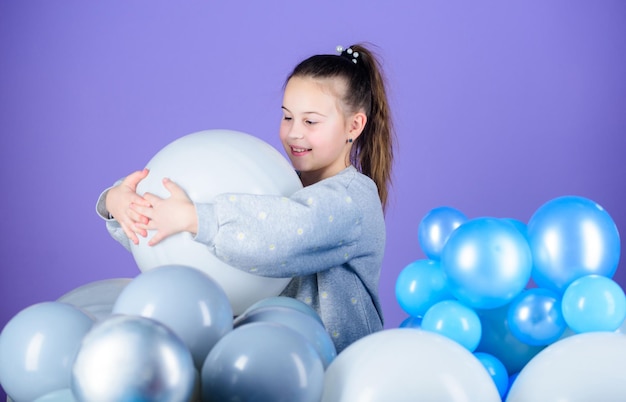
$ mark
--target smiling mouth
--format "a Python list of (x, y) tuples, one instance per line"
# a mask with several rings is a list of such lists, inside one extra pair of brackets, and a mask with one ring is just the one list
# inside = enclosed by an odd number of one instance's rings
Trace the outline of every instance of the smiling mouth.
[(292, 146), (291, 149), (293, 153), (303, 153), (309, 151), (313, 150), (312, 149), (304, 148), (297, 148)]

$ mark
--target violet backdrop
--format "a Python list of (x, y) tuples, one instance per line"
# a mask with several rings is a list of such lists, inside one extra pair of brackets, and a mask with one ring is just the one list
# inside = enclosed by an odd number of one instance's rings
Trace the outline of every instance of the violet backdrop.
[[(226, 128), (253, 134), (282, 150), (278, 140), (282, 84), (294, 64), (314, 53), (333, 53), (335, 46), (367, 41), (376, 45), (387, 73), (398, 138), (393, 192), (387, 214), (388, 241), (380, 287), (387, 328), (397, 327), (406, 316), (396, 302), (394, 288), (397, 275), (408, 263), (424, 257), (417, 240), (418, 221), (431, 209), (445, 204), (462, 210), (468, 217), (489, 216), (516, 218), (526, 222), (540, 205), (560, 195), (580, 195), (596, 201), (608, 211), (619, 228), (624, 251), (626, 234), (626, 2), (621, 0), (429, 1), (394, 2), (366, 1), (154, 1), (0, 1), (0, 177), (4, 196), (0, 201), (4, 227), (0, 250), (0, 328), (22, 309), (37, 302), (54, 300), (72, 289), (97, 280), (138, 275), (132, 256), (110, 238), (93, 208), (99, 193), (118, 178), (143, 167), (157, 151), (180, 136), (205, 129)], [(623, 255), (615, 278), (624, 288), (626, 277)]]

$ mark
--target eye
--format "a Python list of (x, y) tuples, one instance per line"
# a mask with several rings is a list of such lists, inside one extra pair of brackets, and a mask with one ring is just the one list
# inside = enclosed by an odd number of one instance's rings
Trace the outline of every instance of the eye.
[(283, 116), (283, 120), (286, 121), (291, 121), (292, 119), (291, 117), (287, 116)]
[(309, 125), (313, 125), (317, 123), (317, 122), (310, 120), (305, 120), (305, 124)]

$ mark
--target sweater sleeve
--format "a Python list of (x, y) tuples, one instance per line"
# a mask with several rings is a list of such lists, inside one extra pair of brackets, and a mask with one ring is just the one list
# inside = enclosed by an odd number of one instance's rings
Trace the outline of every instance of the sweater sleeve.
[(301, 189), (289, 197), (243, 194), (225, 194), (215, 197), (211, 203), (196, 204), (199, 231), (194, 239), (207, 245), (217, 257), (232, 266), (257, 275), (273, 277), (289, 277), (307, 275), (345, 264), (354, 258), (361, 232), (362, 211), (352, 199), (349, 190), (350, 180), (336, 180), (332, 178)]

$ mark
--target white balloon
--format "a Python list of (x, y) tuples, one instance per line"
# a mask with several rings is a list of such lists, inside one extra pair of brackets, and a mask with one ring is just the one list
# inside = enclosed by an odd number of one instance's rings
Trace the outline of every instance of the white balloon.
[(586, 402), (591, 401), (623, 401), (626, 395), (626, 383), (624, 375), (626, 371), (626, 336), (620, 333), (610, 332), (590, 332), (569, 336), (550, 345), (529, 361), (519, 374), (507, 396), (506, 402), (547, 401)]
[(74, 289), (61, 296), (57, 301), (70, 304), (92, 315), (96, 321), (101, 321), (111, 315), (113, 307), (119, 295), (126, 286), (133, 279), (129, 278), (115, 278), (91, 282)]
[[(241, 193), (289, 196), (303, 187), (292, 166), (275, 148), (261, 140), (245, 133), (229, 130), (206, 130), (184, 136), (167, 145), (146, 164), (151, 173), (137, 187), (138, 194), (149, 192), (165, 198), (170, 196), (162, 184), (162, 178), (168, 177), (182, 187), (194, 202), (209, 202), (220, 193)], [(144, 271), (163, 265), (186, 265), (202, 270), (219, 283), (229, 297), (235, 315), (240, 314), (254, 303), (265, 298), (278, 295), (286, 286), (291, 278), (270, 278), (253, 275), (230, 266), (215, 257), (205, 245), (195, 242), (189, 233), (181, 233), (170, 237), (153, 247), (147, 245), (147, 239), (141, 238), (139, 245), (131, 245), (131, 250), (140, 270)]]
[(369, 335), (352, 344), (338, 355), (326, 371), (322, 402), (342, 402), (365, 401), (371, 402), (433, 401), (466, 401), (497, 402), (501, 400), (494, 382), (480, 361), (469, 351), (457, 343), (437, 333), (408, 328), (385, 330)]

